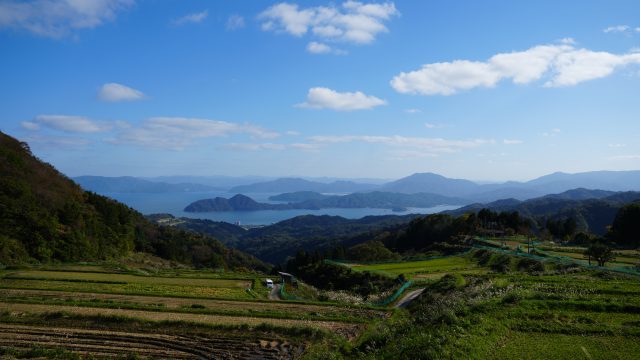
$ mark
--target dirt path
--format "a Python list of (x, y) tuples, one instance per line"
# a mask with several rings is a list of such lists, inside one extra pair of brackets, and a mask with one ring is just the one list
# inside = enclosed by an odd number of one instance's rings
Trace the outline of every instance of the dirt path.
[(394, 307), (398, 308), (402, 308), (405, 307), (415, 299), (422, 294), (425, 289), (426, 288), (422, 288), (410, 292), (408, 293), (397, 302)]
[(74, 314), (83, 315), (122, 316), (155, 321), (184, 321), (209, 324), (221, 324), (232, 325), (247, 324), (251, 326), (256, 326), (262, 324), (269, 324), (277, 326), (289, 327), (293, 326), (319, 328), (341, 333), (351, 333), (358, 330), (360, 325), (330, 321), (319, 321), (267, 318), (260, 318), (244, 316), (226, 316), (203, 314), (180, 313), (168, 312), (159, 312), (136, 310), (101, 308), (78, 307), (74, 306), (7, 303), (0, 302), (0, 309), (14, 313), (34, 313), (38, 314), (63, 311)]
[(274, 286), (269, 295), (269, 300), (281, 300), (280, 295), (280, 290), (281, 284), (274, 284)]

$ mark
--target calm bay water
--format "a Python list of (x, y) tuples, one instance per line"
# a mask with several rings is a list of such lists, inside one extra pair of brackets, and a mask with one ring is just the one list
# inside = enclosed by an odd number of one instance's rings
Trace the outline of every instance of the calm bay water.
[[(222, 221), (233, 223), (239, 222), (245, 225), (266, 225), (302, 215), (332, 215), (355, 219), (371, 215), (395, 215), (418, 214), (429, 214), (458, 208), (459, 206), (444, 205), (428, 208), (411, 208), (403, 212), (394, 212), (389, 209), (366, 208), (356, 209), (344, 209), (340, 208), (313, 210), (272, 210), (196, 213), (183, 212), (183, 209), (192, 202), (197, 200), (218, 197), (218, 196), (228, 198), (236, 194), (224, 192), (210, 192), (184, 193), (105, 193), (104, 195), (122, 202), (144, 214), (163, 213), (169, 213), (177, 217), (184, 217)], [(268, 197), (276, 194), (249, 194), (250, 197), (259, 202), (277, 203), (268, 200)]]

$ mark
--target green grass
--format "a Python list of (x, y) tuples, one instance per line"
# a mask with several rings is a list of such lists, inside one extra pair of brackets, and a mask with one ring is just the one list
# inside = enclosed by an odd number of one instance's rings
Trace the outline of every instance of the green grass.
[(452, 272), (478, 272), (479, 268), (478, 264), (466, 256), (451, 256), (441, 258), (418, 261), (372, 264), (362, 265), (351, 265), (351, 268), (356, 271), (367, 271), (381, 273), (393, 277), (403, 274), (409, 279), (424, 277), (425, 278), (438, 274), (442, 275)]
[(636, 337), (597, 335), (590, 336), (580, 335), (550, 334), (535, 334), (514, 331), (510, 333), (501, 340), (501, 348), (497, 349), (491, 358), (498, 359), (597, 359), (637, 359), (640, 354), (640, 338)]
[(57, 281), (43, 280), (11, 279), (5, 279), (0, 280), (0, 288), (50, 290), (72, 292), (85, 292), (111, 294), (163, 296), (176, 297), (204, 298), (223, 299), (237, 299), (246, 300), (255, 299), (245, 289), (236, 287), (229, 288), (219, 287), (207, 287), (172, 285), (168, 285), (146, 284), (141, 282), (122, 284), (87, 282)]
[[(422, 297), (412, 304), (407, 311), (396, 312), (393, 319), (376, 323), (349, 349), (337, 350), (341, 356), (356, 359), (392, 358), (397, 359), (430, 358), (479, 359), (640, 359), (640, 277), (568, 266), (546, 261), (542, 267), (528, 259), (494, 251), (478, 250), (461, 257), (453, 257), (414, 262), (357, 266), (358, 270), (413, 273), (456, 274), (431, 283), (423, 283), (427, 288)], [(456, 278), (461, 274), (465, 277), (464, 285), (456, 286)], [(485, 271), (479, 274), (469, 274), (469, 269)], [(485, 269), (477, 263), (485, 264)], [(503, 263), (505, 267), (495, 267)]]
[(125, 274), (102, 273), (92, 272), (52, 271), (32, 270), (34, 271), (18, 271), (5, 275), (5, 279), (32, 279), (39, 280), (93, 282), (119, 283), (136, 284), (161, 285), (199, 286), (197, 287), (241, 288), (245, 289), (251, 286), (251, 280), (221, 279), (182, 277), (170, 277), (140, 276)]

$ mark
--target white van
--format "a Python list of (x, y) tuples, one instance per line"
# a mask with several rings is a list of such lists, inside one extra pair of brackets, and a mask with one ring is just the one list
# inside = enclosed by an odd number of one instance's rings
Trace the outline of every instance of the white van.
[(266, 287), (269, 288), (273, 288), (274, 286), (273, 280), (271, 279), (266, 279), (265, 284), (266, 282)]

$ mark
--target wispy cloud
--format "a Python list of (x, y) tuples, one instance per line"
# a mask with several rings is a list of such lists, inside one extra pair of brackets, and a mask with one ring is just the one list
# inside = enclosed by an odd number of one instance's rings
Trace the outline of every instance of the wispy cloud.
[(230, 143), (223, 146), (225, 148), (233, 150), (248, 151), (275, 150), (283, 150), (292, 149), (306, 151), (313, 151), (319, 148), (319, 144), (297, 143), (288, 144), (274, 143)]
[(411, 108), (407, 109), (405, 109), (404, 112), (410, 114), (415, 114), (423, 112), (419, 109)]
[(38, 130), (44, 127), (65, 132), (74, 133), (94, 133), (107, 131), (111, 129), (111, 126), (107, 123), (94, 120), (82, 116), (62, 115), (40, 115), (35, 117), (33, 121), (26, 121), (21, 124), (23, 128), (30, 130)]
[(376, 39), (377, 35), (389, 31), (383, 23), (394, 17), (400, 15), (393, 2), (364, 4), (356, 1), (346, 1), (340, 7), (334, 6), (300, 7), (296, 4), (282, 3), (275, 4), (259, 14), (258, 19), (262, 21), (262, 30), (289, 34), (297, 37), (301, 37), (309, 33), (314, 37), (327, 41), (334, 41), (364, 44), (372, 43)]
[(503, 139), (503, 144), (508, 145), (515, 145), (522, 144), (523, 142), (522, 140), (512, 139)]
[(631, 154), (627, 155), (620, 155), (607, 158), (610, 160), (640, 160), (640, 155), (634, 154)]
[(188, 14), (179, 18), (172, 20), (171, 23), (176, 26), (180, 26), (188, 24), (195, 24), (203, 22), (208, 16), (208, 10), (205, 10), (200, 12), (189, 14)]
[(559, 128), (556, 128), (552, 129), (548, 132), (546, 132), (542, 133), (543, 136), (548, 137), (552, 137), (556, 136), (561, 133), (561, 130)]
[(524, 51), (496, 54), (486, 61), (455, 60), (450, 62), (429, 63), (414, 71), (400, 73), (389, 82), (398, 93), (429, 95), (452, 95), (462, 91), (477, 88), (493, 88), (502, 80), (510, 80), (516, 84), (527, 84), (548, 77), (547, 81), (542, 84), (546, 87), (557, 87), (572, 86), (582, 82), (609, 76), (616, 70), (626, 65), (640, 63), (640, 54), (632, 52), (620, 55), (577, 48), (567, 42), (559, 44), (536, 46)]
[(631, 30), (631, 27), (627, 25), (616, 25), (614, 26), (610, 26), (604, 29), (603, 30), (604, 33), (624, 33)]
[(230, 16), (227, 20), (226, 27), (226, 29), (230, 31), (234, 31), (245, 27), (245, 21), (243, 17), (239, 15), (235, 14)]
[(425, 127), (429, 129), (437, 129), (442, 128), (445, 126), (441, 124), (436, 124), (427, 122), (427, 123), (424, 124)]
[(488, 144), (492, 144), (496, 141), (489, 139), (457, 140), (450, 140), (439, 138), (407, 137), (398, 135), (394, 136), (346, 135), (341, 136), (315, 136), (309, 137), (309, 141), (316, 143), (331, 144), (359, 142), (379, 144), (400, 147), (421, 149), (433, 153), (451, 153), (460, 151), (465, 149), (469, 149)]
[(253, 137), (266, 139), (278, 137), (278, 133), (264, 129), (260, 127), (248, 124), (240, 124), (208, 119), (173, 117), (155, 117), (146, 120), (141, 126), (121, 129), (115, 138), (111, 140), (112, 143), (129, 144), (147, 147), (163, 148), (175, 150), (181, 150), (193, 144), (196, 139), (228, 136), (234, 134), (245, 134)]
[(0, 28), (4, 27), (28, 31), (36, 35), (53, 38), (61, 38), (70, 34), (75, 30), (95, 28), (108, 21), (114, 20), (119, 12), (129, 9), (135, 4), (135, 0), (102, 0), (80, 1), (58, 0), (33, 0), (21, 1), (5, 0), (0, 2)]
[(54, 149), (58, 150), (61, 149), (65, 150), (76, 149), (81, 149), (86, 147), (90, 143), (88, 140), (84, 139), (66, 136), (53, 136), (49, 135), (45, 136), (41, 135), (31, 135), (24, 139), (30, 146), (35, 147), (39, 147), (47, 149)]
[(367, 95), (359, 91), (355, 92), (338, 92), (328, 88), (319, 87), (309, 89), (306, 102), (296, 105), (299, 107), (317, 109), (329, 109), (339, 111), (346, 111), (370, 109), (378, 106), (385, 105), (386, 101), (373, 96)]
[(608, 144), (608, 147), (613, 148), (622, 148), (626, 147), (626, 144), (619, 143), (616, 143), (612, 144)]
[(309, 53), (316, 54), (328, 54), (341, 55), (345, 55), (348, 53), (345, 51), (340, 49), (334, 48), (324, 43), (312, 41), (308, 44), (306, 49)]
[(103, 85), (100, 89), (98, 93), (98, 98), (103, 101), (110, 102), (132, 101), (144, 99), (145, 95), (140, 91), (124, 85), (116, 83), (108, 83)]

